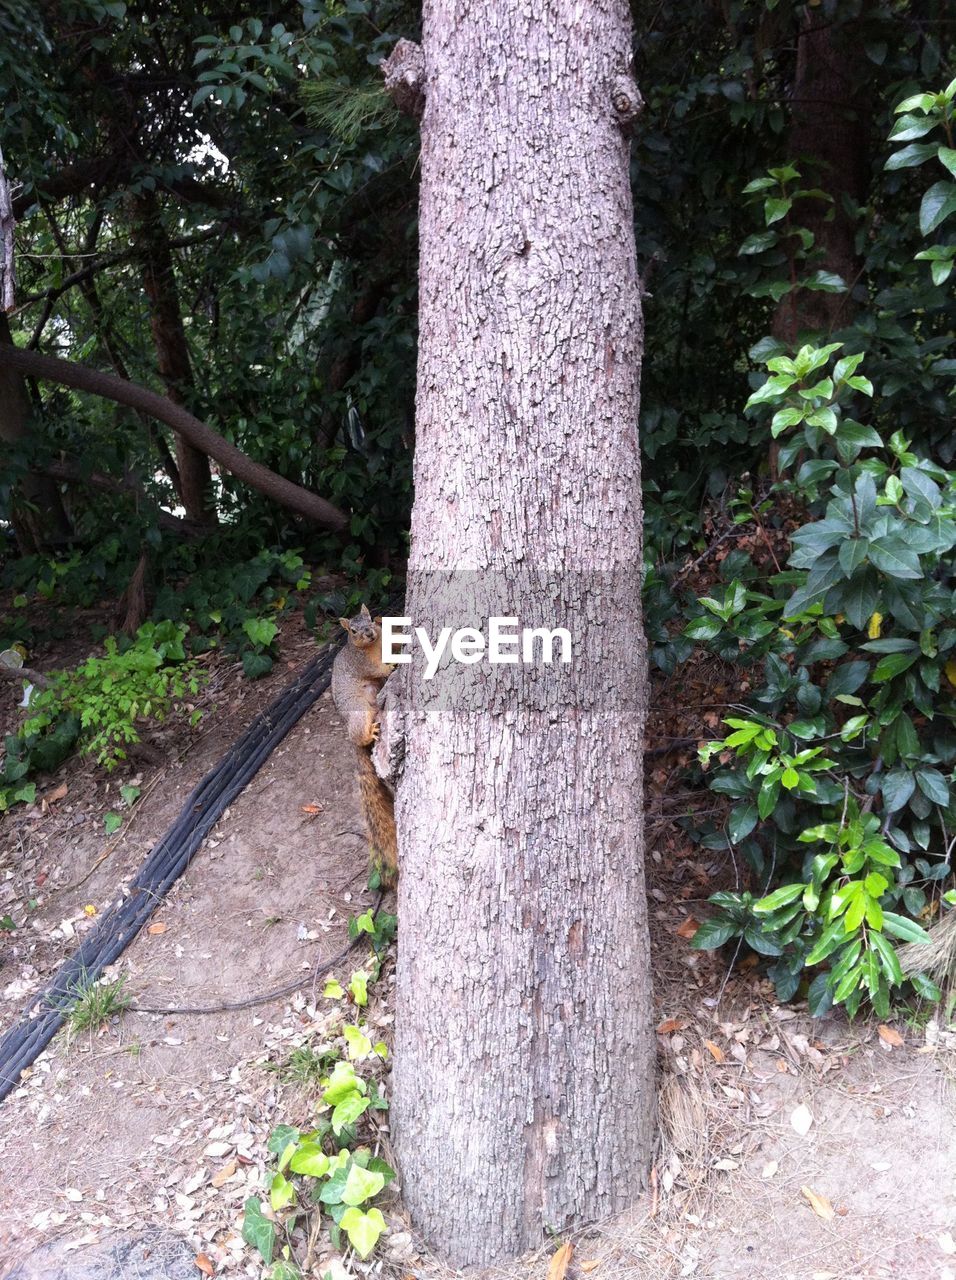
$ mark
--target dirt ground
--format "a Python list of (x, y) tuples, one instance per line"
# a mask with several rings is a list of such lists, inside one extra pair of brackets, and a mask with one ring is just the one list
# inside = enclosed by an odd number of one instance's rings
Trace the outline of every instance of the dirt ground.
[[(711, 889), (716, 868), (686, 838), (675, 821), (694, 799), (674, 789), (677, 760), (667, 756), (649, 764), (649, 870), (660, 1049), (662, 1138), (649, 1193), (629, 1214), (574, 1238), (568, 1279), (647, 1280), (691, 1275), (712, 1280), (843, 1280), (884, 1277), (956, 1280), (955, 1051), (949, 1033), (932, 1023), (883, 1027), (833, 1016), (813, 1023), (799, 1005), (781, 1009), (753, 965), (728, 976), (725, 956), (691, 952), (680, 931)], [(265, 1006), (209, 1016), (127, 1014), (102, 1032), (67, 1043), (62, 1033), (0, 1110), (0, 1278), (37, 1244), (58, 1237), (79, 1249), (117, 1230), (171, 1226), (221, 1274), (260, 1277), (262, 1269), (240, 1236), (243, 1201), (261, 1190), (271, 1128), (309, 1115), (309, 1093), (275, 1070), (296, 1047), (310, 1044), (322, 1019), (322, 991), (307, 982), (298, 994)], [(365, 849), (346, 743), (326, 695), (296, 728), (222, 820), (179, 884), (116, 966), (138, 1003), (162, 1006), (239, 1000), (302, 976), (345, 945), (347, 919), (370, 903), (365, 885)], [(228, 667), (217, 667), (205, 698), (212, 709), (193, 738), (172, 726), (163, 764), (142, 767), (140, 802), (112, 842), (103, 836), (103, 813), (117, 807), (117, 784), (92, 773), (72, 778), (65, 795), (51, 784), (46, 804), (7, 817), (0, 832), (0, 916), (33, 897), (30, 925), (0, 939), (0, 1031), (4, 1031), (173, 820), (190, 789), (314, 650), (305, 636), (292, 636), (284, 648), (285, 665), (268, 680), (249, 685)], [(318, 1241), (310, 1275), (448, 1278), (449, 1273), (415, 1240), (396, 1197), (384, 1206), (390, 1230), (377, 1261), (333, 1263)], [(549, 1250), (486, 1277), (547, 1277)], [(391, 1002), (387, 973), (369, 1017), (387, 1037)], [(666, 740), (665, 723), (652, 720), (649, 743)]]

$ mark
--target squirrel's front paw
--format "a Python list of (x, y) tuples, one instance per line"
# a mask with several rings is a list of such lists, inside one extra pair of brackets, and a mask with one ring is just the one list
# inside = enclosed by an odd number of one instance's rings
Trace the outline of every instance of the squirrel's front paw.
[(379, 737), (381, 728), (380, 722), (376, 720), (371, 725), (369, 729), (369, 742), (373, 743), (377, 741)]

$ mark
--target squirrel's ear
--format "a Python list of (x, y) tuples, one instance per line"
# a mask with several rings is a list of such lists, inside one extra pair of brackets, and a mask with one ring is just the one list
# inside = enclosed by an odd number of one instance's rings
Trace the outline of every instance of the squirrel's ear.
[(366, 619), (371, 620), (371, 618), (367, 605), (363, 603), (360, 610), (360, 617), (364, 620)]
[(373, 619), (375, 625), (381, 627), (382, 623), (382, 616), (380, 615)]
[(346, 632), (350, 632), (350, 620), (344, 617), (340, 617), (339, 622), (342, 627)]

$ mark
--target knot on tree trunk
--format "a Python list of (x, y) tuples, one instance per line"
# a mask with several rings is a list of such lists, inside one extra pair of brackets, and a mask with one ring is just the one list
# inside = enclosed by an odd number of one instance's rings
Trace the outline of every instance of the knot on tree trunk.
[(378, 738), (372, 750), (372, 763), (378, 775), (394, 789), (402, 771), (405, 749), (405, 727), (403, 709), (402, 689), (394, 673), (386, 680), (377, 698), (380, 715), (380, 729)]
[(611, 98), (612, 107), (619, 123), (623, 127), (631, 123), (643, 109), (644, 102), (634, 77), (629, 73), (622, 73), (615, 80), (612, 87)]
[(425, 102), (425, 68), (422, 48), (414, 42), (401, 38), (394, 47), (390, 55), (381, 64), (386, 90), (399, 110), (417, 119), (422, 118)]

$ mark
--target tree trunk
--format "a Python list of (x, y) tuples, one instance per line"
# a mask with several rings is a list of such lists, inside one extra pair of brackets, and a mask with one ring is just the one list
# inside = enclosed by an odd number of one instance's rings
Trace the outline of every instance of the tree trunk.
[[(141, 255), (144, 289), (149, 303), (150, 321), (159, 371), (169, 398), (178, 405), (192, 409), (190, 394), (195, 387), (179, 302), (172, 256), (155, 193), (146, 192), (130, 198), (136, 243)], [(208, 457), (178, 434), (175, 438), (177, 468), (182, 501), (188, 519), (213, 523), (216, 519)]]
[(405, 1200), (424, 1235), (457, 1265), (485, 1264), (544, 1242), (546, 1229), (559, 1230), (621, 1210), (633, 1200), (647, 1172), (655, 1124), (653, 1032), (643, 867), (642, 758), (646, 660), (640, 620), (641, 518), (637, 424), (642, 332), (626, 142), (621, 127), (641, 103), (630, 73), (631, 35), (627, 0), (545, 0), (536, 7), (510, 0), (479, 6), (425, 0), (423, 49), (398, 45), (385, 75), (413, 111), (423, 82), (420, 311), (415, 489), (407, 612), (415, 625), (461, 627), (492, 613), (572, 631), (575, 653), (570, 668), (459, 667), (423, 684), (418, 665), (402, 667), (405, 762), (396, 797), (400, 852), (397, 1029), (392, 1118)]
[[(63, 544), (72, 534), (56, 482), (50, 476), (28, 471), (11, 497), (10, 518), (21, 554), (28, 555)], [(0, 359), (0, 444), (10, 449), (24, 445), (29, 439), (29, 403), (23, 376)], [(13, 346), (13, 340), (6, 314), (0, 309), (0, 345)]]
[[(816, 199), (797, 203), (791, 216), (795, 224), (806, 227), (815, 235), (815, 248), (824, 253), (813, 265), (840, 275), (850, 290), (858, 280), (863, 260), (856, 246), (858, 222), (845, 207), (846, 198), (856, 205), (866, 203), (870, 173), (869, 146), (873, 91), (867, 84), (867, 60), (860, 34), (854, 23), (839, 25), (819, 7), (804, 8), (798, 40), (796, 66), (791, 106), (790, 152), (806, 186), (818, 185), (834, 198), (832, 205)], [(849, 322), (854, 308), (850, 294), (803, 290), (793, 292), (778, 303), (773, 324), (774, 336), (794, 345), (802, 331), (827, 332)]]

